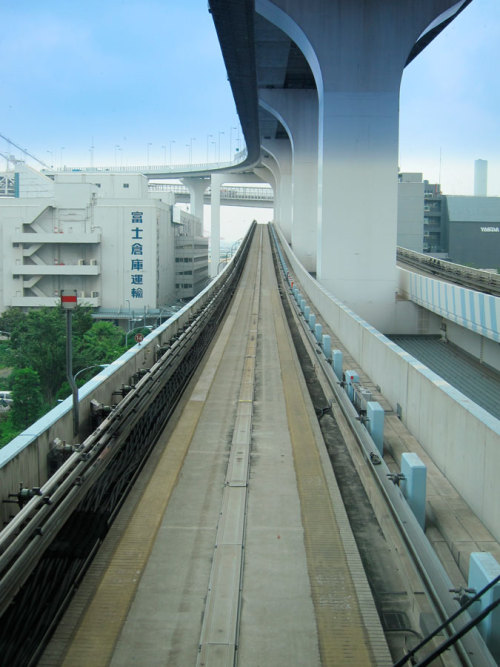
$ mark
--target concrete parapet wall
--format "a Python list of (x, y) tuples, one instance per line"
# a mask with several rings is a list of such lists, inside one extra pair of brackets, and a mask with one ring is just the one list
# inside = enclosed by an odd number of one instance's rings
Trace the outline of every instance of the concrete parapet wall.
[(500, 298), (495, 296), (409, 271), (405, 269), (399, 269), (399, 286), (403, 294), (414, 302), (439, 315), (495, 342), (500, 342)]
[[(56, 437), (73, 445), (72, 397), (69, 397), (41, 418), (0, 450), (0, 478), (1, 500), (5, 500), (9, 493), (18, 492), (21, 481), (28, 488), (40, 486), (47, 480), (47, 455), (50, 449), (50, 444)], [(80, 432), (86, 437), (89, 431), (90, 403), (92, 399), (107, 405), (117, 402), (112, 400), (112, 393), (130, 383), (130, 379), (140, 368), (149, 368), (155, 363), (157, 346), (163, 345), (184, 326), (194, 311), (205, 305), (211, 298), (228, 269), (229, 263), (217, 278), (212, 281), (202, 292), (172, 317), (149, 334), (143, 341), (126, 352), (79, 389), (79, 409), (81, 428)], [(2, 522), (7, 521), (10, 515), (17, 512), (17, 506), (2, 503)]]
[(358, 316), (321, 286), (301, 265), (286, 242), (280, 230), (276, 229), (287, 257), (288, 263), (309, 299), (338, 338), (382, 392), (395, 411), (400, 406), (403, 422), (424, 448), (435, 463), (497, 540), (500, 540), (500, 486), (497, 481), (500, 468), (500, 421), (478, 406)]

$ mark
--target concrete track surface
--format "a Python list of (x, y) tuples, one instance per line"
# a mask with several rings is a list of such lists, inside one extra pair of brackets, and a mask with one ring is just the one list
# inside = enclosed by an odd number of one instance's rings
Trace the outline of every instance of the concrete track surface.
[(247, 265), (224, 324), (177, 411), (177, 417), (165, 431), (141, 480), (114, 526), (39, 664), (44, 665), (261, 665), (388, 665), (392, 662), (331, 468), (283, 313), (275, 276), (267, 231), (258, 226)]

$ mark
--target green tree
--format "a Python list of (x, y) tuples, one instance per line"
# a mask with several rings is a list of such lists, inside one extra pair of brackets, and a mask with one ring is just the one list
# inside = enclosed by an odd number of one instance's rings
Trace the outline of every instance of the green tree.
[(65, 377), (65, 341), (66, 335), (64, 319), (59, 309), (46, 307), (41, 309), (30, 311), (11, 336), (11, 347), (14, 354), (16, 368), (30, 368), (38, 374), (45, 399), (50, 402)]
[(12, 383), (11, 381), (13, 403), (10, 411), (12, 424), (14, 428), (22, 430), (34, 422), (42, 414), (43, 408), (43, 403), (39, 377), (35, 371), (29, 368), (17, 369), (13, 372)]
[(7, 368), (13, 366), (15, 362), (14, 361), (11, 348), (9, 341), (0, 341), (0, 368)]
[(90, 329), (84, 334), (80, 343), (80, 363), (82, 363), (82, 367), (93, 364), (99, 364), (110, 363), (124, 352), (124, 338), (122, 330), (110, 322), (102, 321), (94, 323)]
[(15, 307), (9, 307), (4, 311), (0, 317), (0, 330), (5, 331), (11, 333), (15, 331), (22, 323), (26, 316), (24, 312), (19, 308)]
[[(0, 329), (3, 325), (11, 335), (9, 341), (0, 344), (5, 350), (0, 350), (0, 363), (20, 369), (29, 367), (38, 374), (43, 397), (47, 404), (51, 404), (62, 389), (66, 392), (66, 312), (60, 308), (46, 307), (24, 313), (19, 309), (9, 308), (0, 319)], [(92, 322), (92, 308), (79, 305), (72, 314), (73, 362), (73, 373), (87, 366), (111, 362), (124, 352), (124, 336), (122, 330), (108, 322)], [(81, 378), (83, 382), (92, 375), (90, 371)]]
[[(30, 311), (16, 325), (11, 334), (10, 343), (16, 367), (21, 368), (29, 367), (36, 371), (39, 375), (43, 396), (47, 402), (51, 403), (56, 393), (66, 378), (66, 319), (65, 312), (59, 308), (47, 307)], [(75, 310), (72, 317), (74, 326), (73, 335), (73, 369), (81, 368), (85, 366), (79, 352), (81, 339), (92, 326), (92, 322), (89, 308), (79, 308)]]
[(78, 340), (82, 338), (86, 332), (90, 330), (93, 325), (92, 314), (92, 308), (88, 306), (82, 306), (78, 305), (72, 315), (72, 327), (73, 337)]

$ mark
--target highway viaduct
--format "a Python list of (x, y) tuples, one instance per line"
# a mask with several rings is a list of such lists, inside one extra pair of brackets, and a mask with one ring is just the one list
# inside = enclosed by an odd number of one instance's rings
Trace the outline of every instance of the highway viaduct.
[(315, 274), (320, 284), (378, 329), (385, 332), (393, 331), (403, 314), (398, 312), (395, 259), (396, 251), (399, 91), (403, 70), (448, 23), (469, 4), (471, 0), (386, 0), (374, 3), (357, 0), (273, 0), (246, 0), (228, 3), (223, 0), (210, 0), (209, 4), (221, 46), (247, 146), (247, 158), (241, 166), (251, 167), (257, 174), (272, 183), (276, 192), (275, 219), (305, 269)]

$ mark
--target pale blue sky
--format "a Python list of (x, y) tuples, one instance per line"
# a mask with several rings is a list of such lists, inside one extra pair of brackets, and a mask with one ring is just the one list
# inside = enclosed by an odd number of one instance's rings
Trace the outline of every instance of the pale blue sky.
[[(237, 117), (211, 17), (205, 0), (78, 1), (26, 0), (21, 3), (2, 3), (0, 117), (0, 132), (50, 164), (90, 164), (90, 146), (94, 146), (94, 164), (145, 164), (148, 154), (152, 164), (171, 159), (176, 163), (201, 162), (219, 157), (226, 160), (238, 142)], [(453, 194), (472, 194), (474, 158), (483, 158), (489, 161), (489, 195), (500, 195), (500, 2), (496, 0), (476, 0), (406, 69), (401, 90), (400, 165), (404, 171), (424, 171), (424, 177), (436, 182), (440, 173), (444, 191)], [(7, 152), (8, 146), (0, 139), (0, 152)]]
[(500, 0), (474, 0), (465, 11), (441, 33), (405, 71), (401, 88), (400, 123), (400, 168), (409, 171), (423, 171), (426, 178), (433, 182), (438, 181), (441, 148), (441, 181), (447, 194), (473, 194), (474, 159), (480, 158), (488, 160), (488, 195), (500, 196)]

